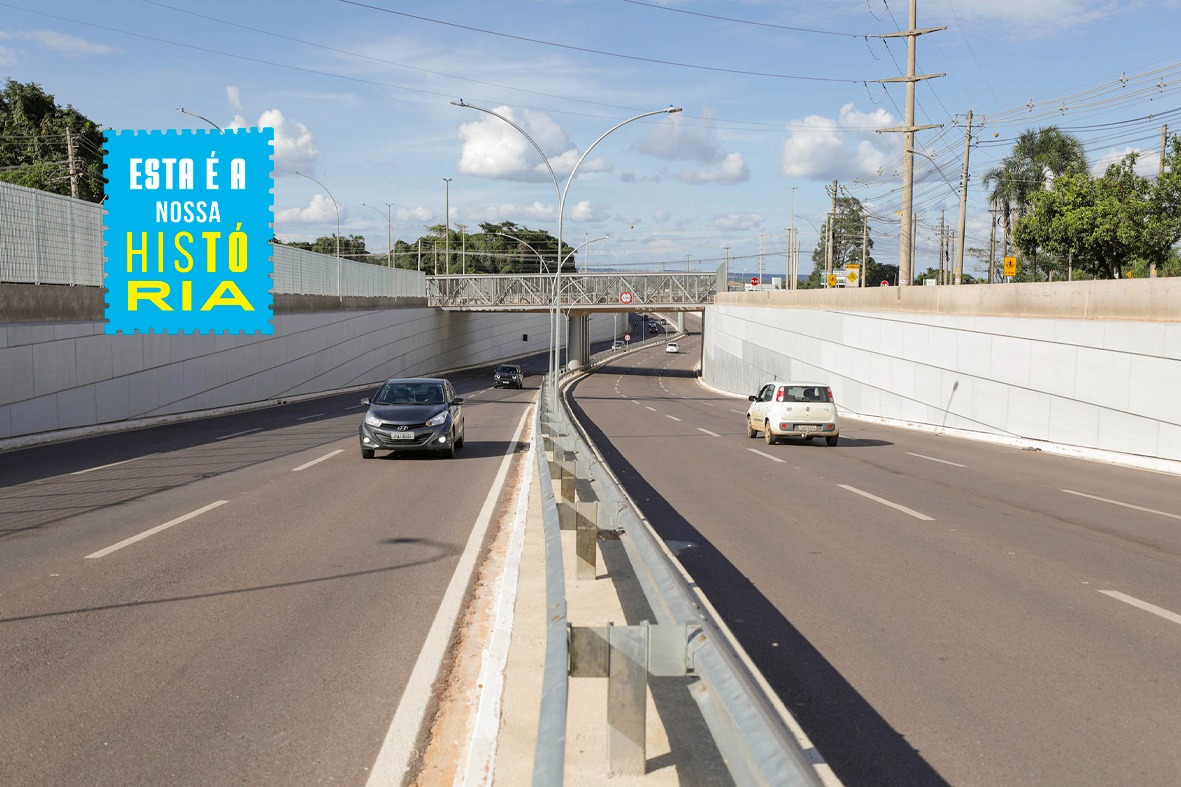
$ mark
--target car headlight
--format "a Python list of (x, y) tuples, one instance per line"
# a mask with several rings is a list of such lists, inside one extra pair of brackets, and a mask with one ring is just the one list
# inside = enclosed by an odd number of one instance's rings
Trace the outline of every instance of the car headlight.
[(425, 425), (432, 427), (439, 426), (445, 423), (449, 414), (446, 409), (427, 421)]
[(382, 426), (382, 421), (375, 416), (371, 413), (367, 413), (365, 416), (364, 421), (366, 424), (375, 427)]

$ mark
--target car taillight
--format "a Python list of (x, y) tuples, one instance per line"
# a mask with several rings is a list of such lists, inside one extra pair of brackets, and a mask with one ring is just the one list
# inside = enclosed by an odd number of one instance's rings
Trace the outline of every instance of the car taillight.
[(835, 401), (831, 389), (826, 389), (828, 402), (832, 403)]

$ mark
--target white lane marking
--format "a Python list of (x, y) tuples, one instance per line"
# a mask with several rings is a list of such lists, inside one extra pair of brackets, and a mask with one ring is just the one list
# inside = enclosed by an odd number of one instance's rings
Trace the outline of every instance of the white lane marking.
[(632, 399), (628, 400), (636, 404), (640, 404), (640, 402), (636, 400)]
[(731, 410), (729, 411), (736, 414), (745, 415), (746, 415), (748, 411), (742, 411)]
[(701, 402), (701, 404), (705, 406), (713, 407), (716, 406), (711, 403), (705, 402)]
[(1181, 624), (1181, 615), (1120, 592), (1112, 590), (1099, 590), (1099, 592), (1110, 597), (1161, 617), (1174, 623)]
[(936, 458), (912, 452), (904, 452), (907, 454), (919, 458), (962, 468), (966, 468), (967, 466), (962, 464)]
[(332, 457), (343, 452), (345, 449), (338, 449), (311, 461), (292, 469), (292, 472), (298, 472), (315, 465)]
[(502, 459), (500, 467), (482, 507), (415, 664), (367, 781), (368, 787), (401, 784), (414, 754), (414, 746), (433, 695), (433, 686), (448, 648), (452, 632), (498, 499), (521, 435), (532, 411), (527, 407)]
[(666, 417), (671, 419), (675, 421), (681, 422), (683, 420), (681, 419), (671, 415), (666, 414)]
[(350, 405), (343, 408), (341, 409), (348, 410), (355, 409), (361, 407), (366, 407), (367, 405), (360, 404), (356, 404), (354, 405)]
[(905, 513), (918, 519), (925, 521), (934, 521), (933, 517), (931, 517), (901, 505), (876, 496), (872, 494), (848, 485), (840, 484), (840, 487)]
[(164, 530), (195, 517), (229, 502), (225, 500), (219, 500), (194, 511), (162, 524), (103, 549), (86, 556), (86, 559), (100, 558)]
[(120, 461), (100, 466), (94, 467), (72, 472), (71, 475), (78, 475), (113, 467), (140, 459), (145, 457), (136, 457), (129, 459)]
[(1143, 507), (1128, 503), (1092, 495), (1067, 489), (1063, 489), (1059, 491), (1074, 495), (1141, 511), (1181, 520), (1181, 515), (1171, 513)]
[(787, 461), (785, 460), (763, 452), (756, 449), (750, 448), (746, 449), (758, 455), (779, 463), (784, 463)]
[(254, 432), (261, 431), (262, 427), (259, 427), (235, 433), (218, 437), (213, 439), (216, 441), (227, 439), (234, 437), (252, 433)]
[(717, 433), (715, 433), (710, 431), (703, 428), (698, 427), (698, 430), (707, 434), (711, 436), (721, 436)]
[(644, 406), (651, 411), (656, 411), (656, 408), (649, 406)]
[(323, 413), (318, 413), (309, 415), (297, 418), (296, 420), (299, 421), (306, 420), (323, 416)]

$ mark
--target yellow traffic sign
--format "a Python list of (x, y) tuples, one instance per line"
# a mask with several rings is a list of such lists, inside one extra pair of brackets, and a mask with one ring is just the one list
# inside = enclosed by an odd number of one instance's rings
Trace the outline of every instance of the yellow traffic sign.
[(828, 287), (832, 288), (836, 286), (837, 279), (835, 274), (829, 274), (827, 282), (828, 282)]
[(855, 269), (849, 269), (846, 273), (845, 277), (848, 284), (852, 285), (856, 285), (859, 277), (859, 272)]
[(1004, 256), (1004, 262), (1003, 275), (1008, 277), (1017, 276), (1017, 256)]

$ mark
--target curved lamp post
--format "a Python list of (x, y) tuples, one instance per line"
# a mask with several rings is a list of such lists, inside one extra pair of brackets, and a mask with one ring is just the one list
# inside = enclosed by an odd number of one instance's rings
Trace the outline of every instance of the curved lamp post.
[(205, 117), (188, 111), (185, 108), (181, 107), (176, 110), (189, 116), (195, 117), (207, 123), (219, 131), (224, 133), (222, 128), (217, 124)]
[[(387, 246), (388, 250), (387, 255), (387, 267), (392, 269), (392, 222), (391, 213), (392, 203), (385, 203), (387, 207)], [(362, 203), (363, 206), (375, 210), (380, 214), (380, 210), (374, 206), (370, 205), (366, 203)]]
[(341, 284), (341, 268), (340, 245), (340, 213), (338, 205), (334, 197), (330, 191), (323, 183), (309, 175), (297, 171), (293, 174), (311, 180), (322, 187), (328, 194), (334, 205), (336, 216), (336, 237), (337, 279), (337, 289), (338, 299), (342, 301)]
[(550, 368), (556, 403), (558, 362), (558, 315), (561, 303), (561, 271), (566, 259), (561, 256), (564, 246), (564, 207), (569, 190), (577, 171), (590, 152), (606, 137), (624, 125), (649, 117), (662, 114), (671, 114), (681, 112), (682, 108), (670, 106), (664, 109), (646, 112), (627, 119), (610, 128), (591, 144), (578, 160), (571, 171), (564, 188), (559, 186), (558, 180), (548, 158), (540, 146), (521, 126), (498, 112), (457, 100), (450, 102), (455, 106), (477, 110), (496, 117), (514, 127), (531, 144), (541, 157), (553, 181), (558, 201), (558, 245), (559, 263), (555, 272), (554, 287), (554, 301), (551, 312), (551, 363)]

